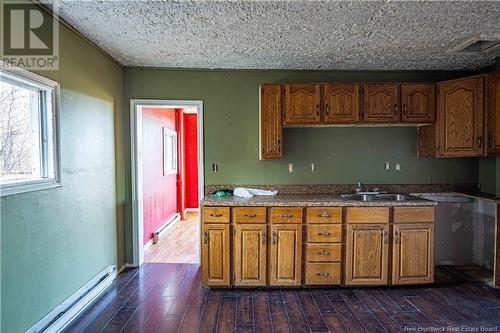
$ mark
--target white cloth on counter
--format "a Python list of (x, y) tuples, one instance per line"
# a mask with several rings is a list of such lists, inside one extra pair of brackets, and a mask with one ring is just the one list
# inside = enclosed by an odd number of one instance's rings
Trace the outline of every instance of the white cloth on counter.
[(277, 191), (271, 191), (259, 189), (248, 188), (238, 187), (233, 190), (233, 195), (239, 197), (246, 198), (250, 198), (254, 196), (254, 195), (263, 196), (271, 196), (275, 195), (279, 192)]

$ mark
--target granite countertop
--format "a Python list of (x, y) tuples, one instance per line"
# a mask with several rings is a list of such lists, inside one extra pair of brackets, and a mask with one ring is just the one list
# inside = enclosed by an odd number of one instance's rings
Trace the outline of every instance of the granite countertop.
[(275, 196), (255, 196), (251, 198), (242, 198), (233, 196), (220, 198), (214, 198), (206, 195), (201, 202), (201, 206), (305, 206), (333, 206), (331, 207), (340, 206), (433, 206), (437, 204), (436, 202), (416, 197), (412, 200), (404, 201), (390, 201), (386, 200), (368, 201), (366, 202), (341, 198), (340, 195), (332, 194), (279, 194)]

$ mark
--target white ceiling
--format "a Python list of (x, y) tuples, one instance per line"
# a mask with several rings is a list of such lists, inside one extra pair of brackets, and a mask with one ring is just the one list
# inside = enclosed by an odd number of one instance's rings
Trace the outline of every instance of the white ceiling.
[(493, 64), (495, 56), (500, 56), (500, 47), (488, 53), (472, 54), (457, 52), (456, 48), (474, 38), (500, 38), (500, 1), (479, 2), (459, 1), (454, 2), (440, 1), (427, 2), (413, 1), (348, 1), (342, 2), (297, 0), (287, 1), (124, 1), (64, 0), (59, 2), (59, 15), (125, 66), (135, 66), (190, 68), (259, 69), (385, 70), (434, 70), (477, 69)]

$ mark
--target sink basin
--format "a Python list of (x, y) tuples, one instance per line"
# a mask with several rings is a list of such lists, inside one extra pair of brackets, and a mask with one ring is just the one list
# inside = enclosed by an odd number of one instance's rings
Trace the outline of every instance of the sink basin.
[(349, 200), (362, 201), (366, 202), (367, 201), (372, 201), (376, 200), (374, 195), (358, 194), (343, 194), (342, 193), (341, 198)]
[(341, 198), (349, 200), (360, 201), (366, 202), (369, 201), (397, 201), (399, 202), (404, 201), (412, 200), (416, 199), (412, 197), (407, 195), (399, 194), (375, 194), (371, 195), (367, 194), (343, 194), (342, 193)]

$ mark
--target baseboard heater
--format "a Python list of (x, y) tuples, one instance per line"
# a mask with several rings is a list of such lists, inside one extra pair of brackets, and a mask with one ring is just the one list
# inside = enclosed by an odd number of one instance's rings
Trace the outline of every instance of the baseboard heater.
[(60, 304), (34, 325), (25, 332), (28, 333), (53, 333), (62, 331), (95, 300), (99, 297), (106, 288), (111, 285), (116, 276), (117, 269), (115, 265), (110, 265), (68, 298)]
[(181, 214), (177, 213), (160, 226), (158, 229), (153, 232), (153, 244), (157, 244), (160, 238), (164, 236), (180, 219), (180, 215)]

